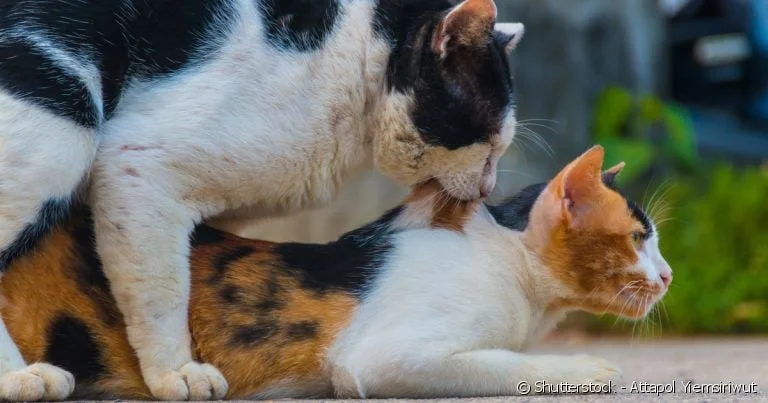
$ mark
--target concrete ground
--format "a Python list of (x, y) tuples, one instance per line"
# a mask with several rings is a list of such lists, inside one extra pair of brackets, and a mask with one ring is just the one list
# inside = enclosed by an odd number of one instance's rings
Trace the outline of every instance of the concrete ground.
[[(604, 339), (591, 339), (570, 336), (551, 340), (534, 349), (531, 353), (574, 354), (591, 354), (608, 359), (618, 364), (623, 369), (624, 381), (616, 387), (616, 393), (607, 395), (573, 395), (464, 399), (443, 399), (430, 402), (465, 403), (493, 403), (507, 401), (544, 403), (548, 402), (639, 401), (669, 401), (692, 402), (727, 401), (768, 401), (768, 339), (693, 339), (642, 341), (624, 338)], [(757, 393), (732, 394), (722, 393), (716, 394), (686, 393), (684, 386), (690, 380), (692, 384), (719, 383), (749, 384), (754, 381)], [(631, 389), (634, 380), (637, 389), (646, 386), (639, 383), (675, 384), (676, 393), (665, 393), (657, 395), (652, 393), (637, 393)]]
[[(623, 339), (590, 339), (566, 338), (548, 342), (533, 350), (538, 353), (572, 354), (587, 353), (608, 359), (618, 364), (623, 370), (624, 380), (616, 389), (616, 394), (608, 395), (541, 397), (522, 399), (540, 402), (551, 401), (565, 402), (602, 401), (666, 400), (699, 402), (719, 400), (728, 401), (768, 401), (768, 339), (691, 339), (643, 341)], [(686, 392), (685, 384), (692, 381), (691, 386), (710, 383), (740, 385), (744, 383), (748, 389), (752, 382), (757, 393), (724, 393), (710, 394)], [(657, 395), (648, 391), (653, 388), (641, 382), (665, 385), (674, 385), (675, 393), (664, 393)], [(646, 387), (646, 393), (638, 393), (642, 387)]]
[[(531, 353), (576, 354), (591, 354), (611, 360), (622, 368), (625, 380), (616, 387), (616, 393), (605, 395), (581, 395), (533, 396), (498, 398), (454, 399), (431, 400), (426, 402), (465, 403), (493, 403), (505, 401), (544, 403), (550, 402), (643, 401), (707, 402), (716, 401), (768, 401), (768, 339), (690, 339), (645, 341), (622, 339), (605, 339), (583, 338), (576, 336), (565, 336), (549, 341), (534, 349)], [(749, 388), (752, 382), (757, 393), (719, 393), (715, 394), (687, 393), (683, 385), (691, 381), (697, 385), (709, 383), (743, 385)], [(640, 388), (652, 389), (651, 384), (674, 385), (675, 393), (639, 393)], [(638, 391), (632, 391), (633, 381)], [(386, 403), (395, 403), (401, 400), (390, 400)]]

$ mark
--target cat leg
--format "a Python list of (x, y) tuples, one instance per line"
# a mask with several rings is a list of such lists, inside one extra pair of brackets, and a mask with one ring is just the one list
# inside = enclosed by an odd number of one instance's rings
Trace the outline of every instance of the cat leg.
[(337, 379), (345, 381), (335, 386), (342, 396), (373, 398), (395, 398), (399, 397), (420, 398), (498, 396), (534, 394), (540, 392), (535, 389), (543, 381), (550, 385), (566, 382), (573, 384), (593, 384), (604, 385), (620, 380), (621, 374), (619, 368), (604, 359), (585, 355), (567, 356), (545, 355), (529, 355), (506, 350), (478, 350), (451, 355), (442, 359), (409, 357), (406, 362), (369, 367), (364, 362), (359, 371), (342, 371), (348, 375)]
[[(0, 274), (11, 267), (13, 261), (29, 252), (55, 226), (67, 218), (70, 210), (71, 200), (84, 180), (95, 156), (97, 141), (94, 129), (85, 127), (8, 93), (0, 89)], [(49, 365), (37, 364), (27, 367), (17, 347), (6, 329), (4, 322), (0, 319), (0, 400), (58, 400), (68, 397), (72, 390), (72, 374)]]
[(195, 362), (192, 355), (188, 316), (190, 290), (189, 251), (189, 236), (200, 215), (172, 197), (174, 186), (173, 179), (164, 182), (162, 167), (147, 165), (153, 164), (140, 155), (144, 151), (128, 150), (122, 156), (114, 156), (101, 162), (101, 153), (94, 169), (91, 193), (97, 248), (118, 306), (125, 318), (128, 340), (137, 353), (143, 378), (153, 395), (161, 400), (199, 400), (220, 399), (225, 396), (228, 388), (226, 381), (219, 371), (210, 365)]

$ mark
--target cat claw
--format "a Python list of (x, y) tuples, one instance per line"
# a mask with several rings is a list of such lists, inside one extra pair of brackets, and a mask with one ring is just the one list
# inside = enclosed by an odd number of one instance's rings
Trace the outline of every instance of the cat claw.
[(223, 399), (226, 395), (228, 390), (228, 385), (226, 380), (216, 368), (209, 364), (203, 364), (195, 362), (190, 362), (181, 367), (178, 371), (171, 371), (153, 379), (145, 379), (153, 396), (161, 400), (171, 401), (188, 400), (198, 401)]
[(619, 382), (623, 376), (621, 369), (616, 365), (605, 359), (588, 355), (577, 355), (572, 357), (575, 361), (573, 366), (577, 369), (574, 379), (575, 383), (584, 384), (592, 383), (602, 385)]
[(75, 380), (72, 374), (62, 369), (52, 365), (43, 363), (36, 363), (17, 371), (9, 372), (0, 376), (0, 401), (37, 401), (41, 400), (52, 401), (58, 401), (66, 399), (73, 393), (75, 386)]

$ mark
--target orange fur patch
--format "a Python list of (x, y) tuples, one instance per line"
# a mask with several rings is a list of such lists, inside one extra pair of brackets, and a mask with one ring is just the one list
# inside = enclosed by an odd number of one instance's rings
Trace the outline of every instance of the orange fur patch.
[[(338, 332), (345, 326), (358, 302), (352, 294), (330, 290), (322, 293), (306, 289), (282, 267), (271, 252), (273, 243), (248, 240), (221, 233), (221, 239), (195, 247), (191, 253), (192, 291), (190, 305), (190, 324), (196, 356), (218, 367), (229, 381), (229, 398), (244, 398), (281, 381), (307, 382), (317, 385), (318, 381), (326, 382), (329, 396), (331, 386), (323, 368), (324, 353)], [(82, 277), (89, 262), (77, 250), (73, 224), (59, 230), (41, 244), (37, 252), (16, 262), (0, 282), (1, 289), (8, 302), (2, 308), (2, 315), (10, 333), (28, 362), (44, 361), (50, 345), (49, 335), (52, 324), (63, 314), (85, 325), (101, 354), (103, 371), (98, 378), (79, 383), (77, 392), (90, 397), (133, 399), (150, 399), (151, 395), (142, 380), (137, 359), (126, 337), (123, 320), (110, 294), (105, 294), (95, 286), (88, 288)], [(237, 254), (246, 249), (250, 252), (238, 259), (221, 259), (222, 255)]]
[[(222, 243), (203, 246), (195, 249), (192, 256), (193, 287), (190, 310), (191, 314), (190, 323), (198, 357), (220, 369), (229, 382), (229, 398), (244, 397), (260, 391), (283, 380), (304, 381), (308, 383), (328, 382), (323, 370), (323, 356), (338, 332), (345, 327), (357, 303), (355, 296), (345, 292), (331, 291), (320, 293), (302, 288), (297, 279), (286, 273), (271, 253), (272, 243), (252, 241), (226, 235)], [(239, 247), (253, 247), (252, 253), (230, 264), (222, 278), (212, 282), (212, 276), (217, 276), (215, 258), (222, 253)], [(328, 383), (328, 394), (332, 386)]]
[(63, 315), (74, 318), (85, 324), (102, 351), (101, 357), (106, 370), (104, 376), (94, 382), (86, 391), (97, 395), (107, 390), (111, 394), (137, 399), (149, 399), (151, 395), (143, 382), (137, 360), (125, 334), (122, 318), (110, 294), (105, 294), (96, 287), (90, 287), (86, 278), (81, 278), (84, 261), (75, 248), (72, 225), (57, 231), (42, 243), (36, 252), (15, 262), (0, 282), (0, 288), (8, 303), (2, 307), (2, 316), (10, 334), (27, 362), (44, 362), (49, 344), (49, 332), (53, 323)]
[(435, 179), (432, 179), (415, 187), (403, 203), (409, 207), (423, 205), (431, 211), (419, 211), (418, 215), (424, 214), (430, 216), (429, 227), (436, 228), (446, 229), (458, 232), (463, 232), (466, 223), (474, 213), (478, 206), (483, 202), (480, 200), (473, 200), (469, 201), (457, 199), (452, 197), (444, 190), (439, 181)]
[[(618, 294), (628, 283), (636, 281), (639, 285), (628, 291), (641, 293), (652, 291), (644, 289), (645, 274), (628, 270), (638, 262), (639, 257), (630, 237), (631, 232), (644, 230), (642, 224), (633, 217), (626, 200), (620, 194), (604, 185), (601, 179), (601, 170), (604, 154), (602, 147), (594, 147), (567, 166), (548, 185), (544, 196), (538, 203), (534, 226), (548, 228), (548, 235), (543, 248), (538, 252), (542, 260), (558, 280), (572, 291), (574, 296), (555, 302), (560, 307), (578, 308), (594, 312), (618, 311), (631, 316), (637, 314), (633, 306), (626, 306)], [(616, 175), (624, 165), (620, 164), (606, 172)]]

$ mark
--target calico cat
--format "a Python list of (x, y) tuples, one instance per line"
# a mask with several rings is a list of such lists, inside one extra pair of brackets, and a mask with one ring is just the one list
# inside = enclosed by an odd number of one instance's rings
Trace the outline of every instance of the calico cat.
[[(529, 355), (523, 352), (557, 324), (569, 311), (580, 310), (641, 318), (664, 296), (671, 280), (671, 270), (659, 252), (657, 230), (645, 213), (615, 190), (611, 184), (623, 165), (601, 172), (603, 149), (595, 146), (567, 166), (550, 183), (531, 186), (498, 207), (450, 197), (435, 180), (416, 187), (406, 202), (377, 220), (326, 245), (278, 243), (244, 239), (202, 226), (195, 232), (191, 257), (192, 277), (190, 320), (196, 358), (215, 364), (229, 380), (228, 398), (373, 397), (450, 397), (518, 394), (517, 383), (524, 381), (607, 383), (621, 378), (618, 366), (594, 356)], [(78, 397), (140, 399), (152, 396), (142, 380), (139, 363), (129, 344), (122, 319), (91, 243), (91, 224), (81, 216), (53, 234), (35, 254), (16, 261), (1, 286), (8, 303), (1, 308), (11, 334), (29, 362), (48, 362), (69, 370), (76, 377)]]
[[(495, 25), (496, 7), (492, 0), (466, 0), (454, 7), (446, 0), (19, 0), (0, 4), (0, 274), (35, 247), (38, 240), (66, 218), (80, 188), (87, 190), (95, 225), (96, 247), (120, 311), (124, 314), (128, 339), (139, 357), (141, 372), (154, 397), (173, 400), (221, 398), (228, 384), (215, 367), (193, 361), (188, 323), (190, 235), (196, 224), (216, 216), (220, 222), (247, 217), (273, 216), (328, 203), (349, 177), (372, 164), (388, 177), (406, 186), (435, 177), (454, 198), (470, 199), (489, 194), (494, 188), (497, 162), (515, 134), (514, 89), (507, 57), (523, 37), (523, 24)], [(41, 368), (28, 368), (0, 322), (0, 399), (29, 400), (56, 388), (45, 383), (59, 372), (40, 375)], [(20, 387), (27, 395), (6, 394), (18, 382), (30, 382)]]

